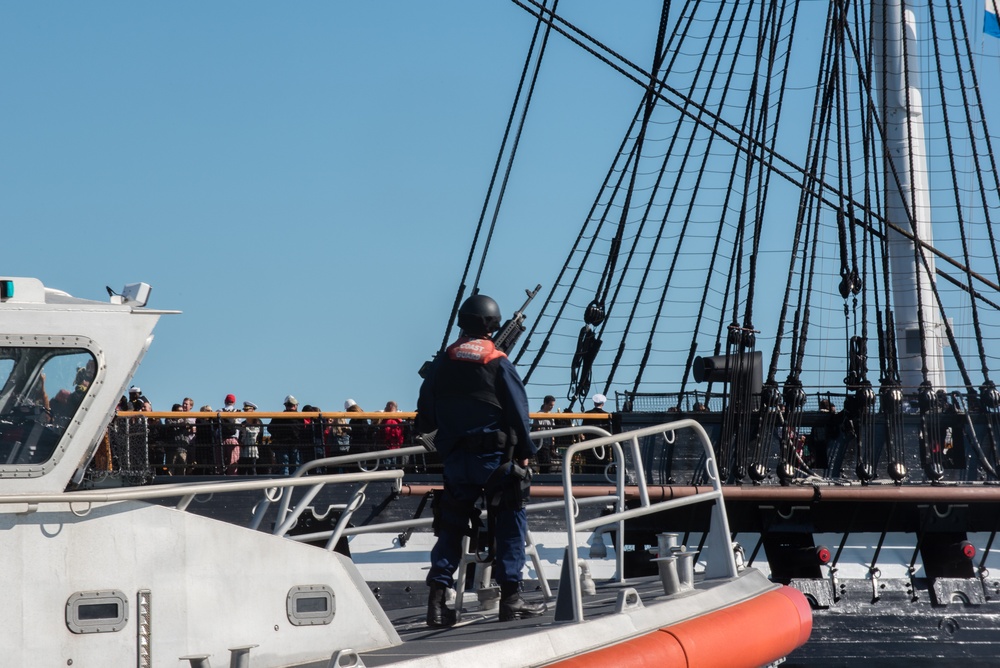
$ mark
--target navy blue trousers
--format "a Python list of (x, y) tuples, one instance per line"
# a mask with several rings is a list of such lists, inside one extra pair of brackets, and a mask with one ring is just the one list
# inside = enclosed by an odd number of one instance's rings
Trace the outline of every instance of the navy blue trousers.
[[(456, 451), (449, 454), (444, 462), (444, 495), (441, 522), (437, 541), (431, 552), (431, 564), (426, 583), (438, 582), (449, 587), (454, 587), (454, 575), (461, 561), (463, 530), (491, 474), (501, 465), (502, 453), (480, 454)], [(515, 511), (504, 508), (502, 503), (497, 513), (494, 536), (496, 545), (493, 578), (501, 585), (519, 583), (526, 560), (524, 544), (527, 530), (526, 511), (522, 509)]]

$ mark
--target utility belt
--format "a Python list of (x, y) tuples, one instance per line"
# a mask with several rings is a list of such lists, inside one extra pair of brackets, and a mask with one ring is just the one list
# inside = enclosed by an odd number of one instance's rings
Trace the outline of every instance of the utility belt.
[(507, 441), (507, 437), (505, 433), (501, 431), (473, 434), (461, 437), (456, 443), (456, 449), (466, 452), (477, 454), (486, 454), (500, 452), (505, 449)]

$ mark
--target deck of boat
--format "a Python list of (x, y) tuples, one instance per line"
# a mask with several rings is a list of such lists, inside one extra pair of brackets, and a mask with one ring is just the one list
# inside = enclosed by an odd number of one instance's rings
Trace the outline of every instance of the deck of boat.
[[(420, 606), (386, 611), (404, 642), (401, 646), (363, 653), (362, 658), (366, 667), (383, 666), (406, 660), (418, 659), (495, 642), (508, 640), (522, 644), (536, 642), (532, 638), (532, 631), (549, 628), (555, 623), (555, 600), (550, 601), (546, 613), (536, 618), (499, 623), (497, 609), (480, 611), (474, 595), (467, 595), (465, 609), (458, 625), (448, 629), (431, 629), (425, 625), (426, 607)], [(587, 620), (597, 620), (614, 614), (619, 593), (625, 586), (635, 589), (641, 599), (646, 602), (665, 595), (659, 578), (643, 578), (623, 585), (615, 583), (597, 583), (597, 593), (584, 598), (584, 613)], [(686, 594), (675, 595), (679, 614), (685, 605)], [(534, 601), (541, 600), (539, 592), (529, 592), (524, 597)], [(699, 582), (699, 589), (704, 589), (706, 585)], [(493, 665), (488, 660), (481, 665)], [(539, 636), (537, 641), (544, 640)]]

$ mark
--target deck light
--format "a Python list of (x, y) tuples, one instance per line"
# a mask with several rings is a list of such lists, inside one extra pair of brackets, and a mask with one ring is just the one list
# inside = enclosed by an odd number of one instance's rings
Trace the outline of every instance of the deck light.
[(145, 283), (134, 283), (125, 285), (120, 294), (116, 293), (109, 287), (106, 288), (111, 299), (111, 304), (133, 304), (139, 307), (143, 307), (147, 304), (151, 290), (151, 286)]

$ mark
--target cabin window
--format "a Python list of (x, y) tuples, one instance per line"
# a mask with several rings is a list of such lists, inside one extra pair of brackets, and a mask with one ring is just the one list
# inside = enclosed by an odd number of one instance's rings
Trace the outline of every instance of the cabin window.
[(97, 374), (97, 362), (91, 351), (81, 348), (66, 348), (32, 345), (28, 346), (4, 346), (0, 348), (0, 468), (43, 464), (52, 458), (63, 435), (77, 413)]
[(332, 589), (325, 585), (306, 585), (294, 587), (289, 591), (287, 598), (287, 615), (291, 624), (297, 626), (305, 626), (327, 624), (331, 623), (335, 614), (335, 598)]
[(79, 592), (73, 594), (68, 600), (66, 606), (66, 624), (70, 631), (77, 634), (115, 632), (125, 627), (128, 619), (127, 599), (123, 592), (115, 590), (107, 591)]

